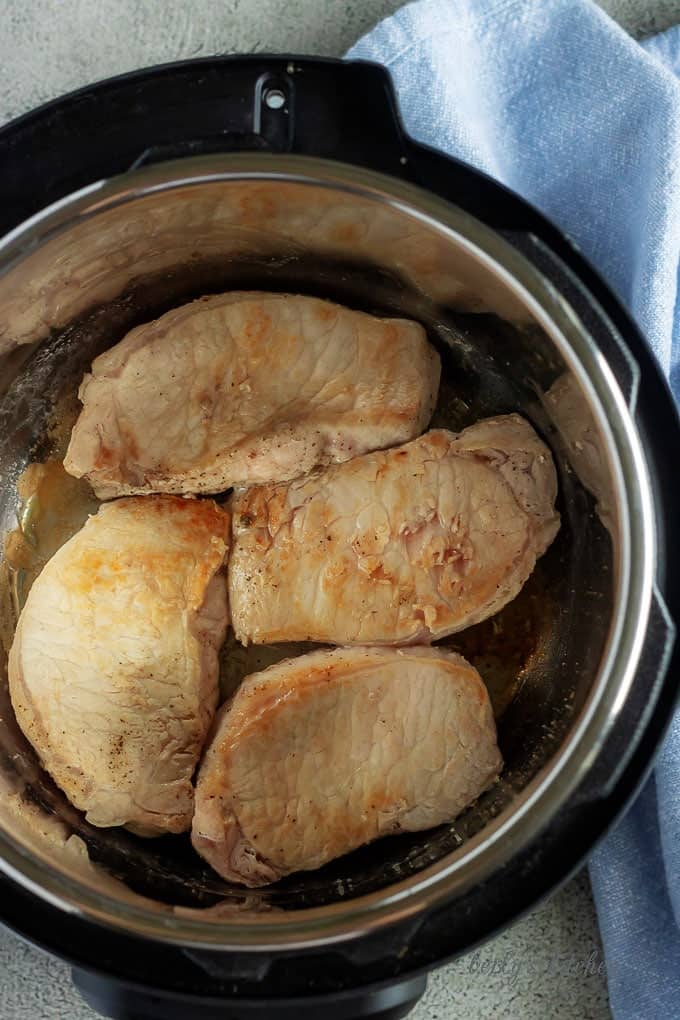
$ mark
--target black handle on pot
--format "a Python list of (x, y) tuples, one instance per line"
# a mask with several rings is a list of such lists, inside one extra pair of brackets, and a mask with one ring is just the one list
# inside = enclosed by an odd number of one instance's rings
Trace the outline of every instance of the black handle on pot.
[(51, 102), (0, 128), (0, 189), (4, 197), (0, 211), (0, 235), (49, 204), (85, 186), (142, 165), (188, 155), (255, 150), (275, 153), (293, 153), (335, 159), (404, 177), (410, 141), (402, 130), (391, 80), (385, 68), (367, 62), (284, 56), (228, 56), (186, 61), (129, 73), (79, 90)]
[(75, 968), (72, 973), (74, 984), (83, 998), (97, 1013), (112, 1020), (191, 1020), (195, 1017), (205, 1020), (319, 1020), (319, 1016), (326, 1020), (397, 1020), (409, 1014), (426, 989), (426, 977), (418, 976), (384, 987), (362, 989), (300, 999), (219, 999), (147, 989)]
[(224, 76), (221, 103), (216, 104), (207, 97), (195, 96), (196, 112), (202, 121), (200, 134), (156, 143), (145, 149), (133, 163), (132, 168), (183, 156), (220, 152), (259, 150), (275, 154), (294, 153), (340, 160), (397, 174), (407, 161), (407, 151), (391, 80), (384, 68), (367, 62), (345, 62), (328, 59), (271, 56), (225, 58), (221, 68)]
[[(573, 803), (600, 801), (612, 794), (637, 753), (642, 742), (646, 741), (658, 746), (672, 716), (673, 702), (678, 698), (678, 687), (673, 688), (665, 681), (676, 638), (676, 629), (661, 594), (655, 586), (642, 651), (633, 686), (621, 709), (617, 719), (583, 785), (573, 797)], [(652, 723), (653, 715), (659, 716), (659, 700), (662, 695), (670, 703), (660, 715), (660, 722)], [(639, 771), (638, 787), (642, 782), (654, 761), (647, 753), (648, 767)]]

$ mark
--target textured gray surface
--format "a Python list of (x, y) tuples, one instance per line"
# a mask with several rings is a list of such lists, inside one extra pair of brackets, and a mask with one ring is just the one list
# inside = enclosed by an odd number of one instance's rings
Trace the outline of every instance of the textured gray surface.
[[(400, 0), (191, 0), (28, 0), (0, 0), (0, 123), (45, 100), (92, 81), (138, 67), (174, 59), (229, 52), (265, 51), (340, 54), (377, 20), (401, 6)], [(484, 947), (432, 975), (426, 996), (412, 1016), (416, 1020), (442, 1020), (462, 1016), (475, 1020), (606, 1020), (610, 1017), (599, 938), (586, 873), (582, 873), (555, 896)], [(94, 1016), (72, 992), (66, 965), (35, 950), (0, 928), (0, 1020), (85, 1020)], [(601, 5), (634, 35), (647, 35), (680, 21), (680, 0), (603, 0)]]
[(411, 1016), (413, 1020), (450, 1020), (460, 1017), (472, 1020), (606, 1020), (610, 1017), (602, 952), (587, 874), (584, 870), (556, 894), (506, 931), (480, 948), (438, 971), (430, 977), (426, 995)]
[[(491, 942), (432, 975), (424, 998), (410, 1016), (411, 1020), (490, 1020), (608, 1020), (609, 1014), (601, 951), (586, 872), (582, 873), (548, 901)], [(71, 987), (68, 966), (23, 943), (0, 926), (0, 1020), (94, 1020), (95, 1014), (80, 1001)]]
[[(402, 6), (403, 0), (190, 0), (0, 0), (0, 120), (5, 120), (75, 87), (115, 74), (169, 60), (222, 53), (258, 51), (311, 53), (339, 55), (381, 18)], [(617, 17), (626, 29), (636, 35), (653, 33), (680, 21), (680, 0), (602, 0), (601, 6)]]

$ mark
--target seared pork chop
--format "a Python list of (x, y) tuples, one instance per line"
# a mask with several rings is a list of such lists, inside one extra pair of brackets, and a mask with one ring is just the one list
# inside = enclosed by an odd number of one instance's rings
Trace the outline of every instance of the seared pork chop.
[(556, 474), (549, 450), (528, 423), (516, 414), (484, 420), (456, 435), (442, 430), (432, 431), (400, 448), (366, 455), (288, 484), (260, 486), (233, 494), (233, 548), (229, 564), (230, 608), (235, 635), (243, 644), (306, 640), (340, 644), (392, 644), (427, 643), (475, 624), (497, 612), (516, 596), (559, 529), (559, 517), (555, 510)]
[(50, 559), (34, 583), (20, 617), (9, 659), (10, 694), (17, 720), (47, 770), (76, 807), (86, 812), (90, 823), (99, 826), (125, 825), (143, 835), (185, 831), (190, 826), (193, 809), (192, 777), (217, 705), (218, 649), (224, 637), (228, 619), (224, 567), (229, 541), (229, 515), (210, 501), (183, 500), (175, 497), (130, 498), (106, 504)]
[(428, 425), (438, 393), (440, 360), (418, 323), (399, 319), (381, 319), (311, 297), (260, 293), (231, 293), (199, 299), (133, 330), (121, 342), (95, 360), (78, 393), (84, 407), (75, 425), (64, 465), (69, 474), (87, 478), (100, 498), (136, 493), (216, 493), (235, 485), (290, 479), (323, 465), (403, 442), (419, 434)]
[(250, 886), (265, 885), (293, 872), (313, 869), (363, 844), (392, 833), (423, 830), (453, 819), (494, 781), (502, 766), (489, 697), (478, 672), (459, 655), (434, 648), (392, 649), (346, 648), (315, 652), (283, 662), (246, 678), (230, 702), (223, 707), (199, 772), (192, 835), (193, 846), (223, 878)]

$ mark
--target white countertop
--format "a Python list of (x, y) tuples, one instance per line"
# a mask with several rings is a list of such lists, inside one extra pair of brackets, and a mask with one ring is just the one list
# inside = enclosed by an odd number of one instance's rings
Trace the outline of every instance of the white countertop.
[[(3, 0), (0, 42), (0, 124), (48, 99), (93, 81), (139, 67), (177, 59), (231, 52), (289, 52), (340, 55), (375, 22), (400, 6), (402, 0), (191, 0), (28, 0)], [(489, 1020), (520, 1020), (606, 1020), (610, 1018), (600, 940), (585, 870), (549, 899), (492, 941), (432, 975), (426, 995), (412, 1015), (413, 1020)], [(27, 945), (0, 926), (0, 1020), (91, 1020), (94, 1016), (71, 988), (68, 966)], [(650, 34), (680, 21), (680, 0), (601, 0), (601, 5), (635, 36)]]

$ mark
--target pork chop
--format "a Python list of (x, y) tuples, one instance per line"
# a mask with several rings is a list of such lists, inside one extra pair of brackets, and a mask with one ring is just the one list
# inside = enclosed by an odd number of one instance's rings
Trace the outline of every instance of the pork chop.
[(502, 766), (489, 696), (477, 671), (458, 654), (420, 647), (408, 649), (346, 648), (315, 652), (283, 662), (246, 678), (230, 703), (223, 707), (198, 775), (192, 845), (223, 878), (255, 887), (270, 883), (292, 872), (313, 869), (363, 844), (392, 833), (423, 830), (453, 819), (495, 780)]
[(260, 293), (231, 293), (198, 299), (132, 331), (121, 342), (95, 360), (78, 393), (84, 406), (75, 426), (64, 463), (67, 472), (88, 479), (100, 498), (136, 493), (216, 493), (235, 485), (290, 479), (323, 465), (406, 441), (421, 433), (429, 422), (438, 393), (440, 360), (418, 323), (399, 319), (381, 319), (311, 297)]
[(559, 517), (554, 508), (557, 481), (550, 452), (529, 424), (516, 414), (484, 420), (457, 435), (436, 429), (400, 448), (370, 454), (288, 484), (261, 486), (235, 493), (232, 500), (233, 548), (229, 566), (230, 608), (235, 635), (243, 644), (306, 640), (338, 644), (392, 644), (427, 643), (475, 624), (495, 613), (516, 596), (559, 529)]
[(143, 835), (185, 831), (190, 826), (193, 809), (192, 777), (217, 705), (218, 649), (224, 637), (228, 619), (224, 565), (228, 549), (229, 515), (210, 501), (192, 501), (171, 497), (130, 498), (106, 504), (50, 559), (34, 583), (20, 617), (9, 658), (10, 693), (17, 721), (54, 780), (94, 826), (124, 825)]

